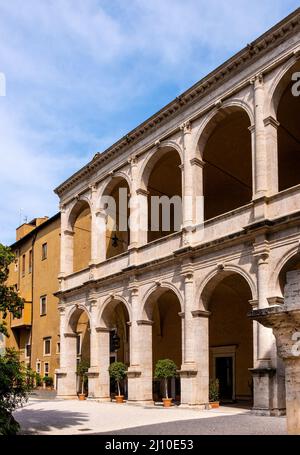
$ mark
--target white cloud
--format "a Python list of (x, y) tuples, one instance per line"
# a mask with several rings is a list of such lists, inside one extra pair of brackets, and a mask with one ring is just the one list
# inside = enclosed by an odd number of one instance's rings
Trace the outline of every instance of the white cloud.
[(296, 0), (287, 0), (284, 4), (281, 0), (251, 1), (251, 9), (247, 0), (132, 0), (128, 2), (120, 0), (13, 0), (9, 2), (0, 0), (0, 71), (5, 73), (7, 85), (7, 97), (0, 99), (0, 188), (2, 196), (0, 204), (0, 241), (9, 242), (14, 241), (14, 230), (19, 220), (19, 210), (21, 206), (29, 217), (55, 213), (58, 201), (52, 191), (55, 186), (90, 159), (96, 151), (101, 151), (167, 102), (266, 29), (298, 5)]

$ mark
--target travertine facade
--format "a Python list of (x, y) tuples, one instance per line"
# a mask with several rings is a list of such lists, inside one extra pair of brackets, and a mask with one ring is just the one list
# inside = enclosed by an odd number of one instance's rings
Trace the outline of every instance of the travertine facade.
[[(300, 99), (297, 95), (294, 76), (300, 69), (300, 12), (296, 11), (103, 153), (96, 155), (92, 161), (56, 189), (61, 205), (61, 262), (59, 299), (61, 354), (58, 375), (58, 392), (62, 397), (76, 394), (76, 324), (83, 313), (88, 316), (90, 331), (89, 397), (106, 400), (110, 395), (108, 368), (112, 355), (109, 346), (110, 332), (116, 329), (121, 339), (121, 347), (116, 356), (128, 365), (128, 401), (151, 402), (160, 391), (153, 389), (153, 366), (159, 358), (172, 358), (178, 365), (180, 380), (172, 383), (172, 395), (184, 405), (207, 405), (209, 378), (220, 377), (222, 399), (253, 399), (253, 408), (258, 412), (280, 415), (285, 408), (284, 364), (278, 356), (273, 331), (247, 317), (249, 310), (280, 306), (284, 301), (284, 287), (289, 281), (288, 272), (299, 269), (300, 181), (300, 137), (298, 124)], [(183, 196), (182, 227), (164, 232), (161, 226), (155, 233), (141, 228), (125, 233), (120, 229), (121, 221), (130, 215), (134, 227), (139, 221), (151, 221), (152, 214), (147, 208), (151, 195)], [(133, 206), (120, 214), (115, 228), (105, 227), (109, 217), (102, 195), (117, 195), (120, 188), (129, 189), (130, 196), (138, 200), (140, 212)], [(81, 243), (80, 264), (77, 257), (79, 238)], [(204, 211), (199, 210), (199, 201), (204, 201)]]

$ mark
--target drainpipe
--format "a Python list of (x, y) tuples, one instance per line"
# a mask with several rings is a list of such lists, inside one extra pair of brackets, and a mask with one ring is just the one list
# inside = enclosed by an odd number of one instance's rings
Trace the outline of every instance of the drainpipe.
[(34, 248), (37, 235), (36, 231), (33, 235), (31, 247), (32, 253), (32, 262), (31, 267), (32, 265), (31, 275), (32, 273), (31, 280), (31, 296), (32, 300), (31, 311), (31, 334), (30, 353), (30, 368), (34, 369), (33, 368), (32, 363), (32, 356), (33, 336), (33, 315), (34, 295)]

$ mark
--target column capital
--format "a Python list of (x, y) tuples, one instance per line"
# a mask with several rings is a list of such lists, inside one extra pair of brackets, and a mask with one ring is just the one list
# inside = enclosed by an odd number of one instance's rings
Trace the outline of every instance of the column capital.
[(180, 125), (180, 129), (183, 133), (184, 134), (190, 134), (192, 131), (192, 127), (191, 120), (190, 122), (189, 120), (185, 122)]
[(129, 289), (130, 295), (131, 297), (135, 297), (139, 295), (139, 288), (136, 286), (131, 287)]
[(148, 320), (138, 320), (136, 321), (137, 325), (147, 325), (152, 326), (154, 323), (154, 321)]
[(194, 165), (199, 167), (202, 168), (204, 167), (205, 163), (204, 161), (197, 157), (191, 158), (190, 163), (193, 167)]
[(250, 79), (250, 84), (253, 85), (255, 86), (253, 87), (257, 87), (257, 86), (262, 84), (264, 80), (263, 73), (257, 73), (255, 76)]
[(282, 304), (284, 305), (254, 310), (249, 313), (249, 317), (257, 321), (266, 327), (272, 328), (276, 339), (277, 348), (279, 356), (284, 360), (291, 359), (300, 359), (299, 343), (300, 335), (299, 331), (300, 323), (300, 305), (291, 307), (286, 304)]
[(266, 117), (263, 121), (263, 122), (265, 126), (265, 127), (270, 125), (274, 127), (277, 130), (280, 125), (280, 124), (273, 116), (270, 116)]
[(66, 236), (74, 236), (74, 231), (69, 229), (65, 229), (64, 231), (63, 229), (63, 234)]
[(137, 166), (138, 160), (138, 159), (136, 155), (133, 155), (129, 157), (127, 161), (128, 161), (128, 165), (129, 163), (131, 167), (136, 166)]
[(211, 312), (210, 311), (202, 310), (193, 310), (195, 311), (191, 311), (191, 312), (193, 316), (194, 317), (209, 318), (211, 314)]
[(148, 190), (142, 188), (138, 188), (136, 191), (137, 196), (138, 195), (147, 196), (150, 194)]
[(270, 252), (269, 242), (266, 240), (265, 240), (261, 242), (253, 245), (253, 256), (257, 259), (258, 263), (259, 264), (267, 262), (268, 258), (269, 258)]

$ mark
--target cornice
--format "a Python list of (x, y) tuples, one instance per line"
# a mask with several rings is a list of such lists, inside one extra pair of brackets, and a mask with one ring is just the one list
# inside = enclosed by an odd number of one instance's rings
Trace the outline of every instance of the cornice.
[(249, 65), (249, 61), (251, 61), (262, 55), (285, 39), (289, 35), (300, 25), (300, 7), (292, 13), (228, 60), (160, 110), (148, 119), (131, 131), (102, 153), (97, 153), (91, 161), (60, 185), (54, 191), (58, 196), (62, 196), (64, 192), (71, 188), (83, 178), (91, 175), (104, 165), (105, 162), (109, 162), (118, 152), (128, 150), (132, 145), (137, 143), (140, 139), (145, 137), (156, 128), (164, 124), (188, 106), (202, 98), (214, 87), (223, 83), (233, 72), (240, 72), (245, 65)]

